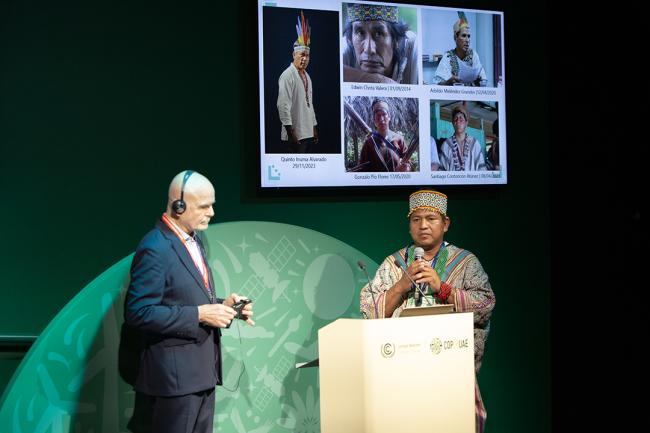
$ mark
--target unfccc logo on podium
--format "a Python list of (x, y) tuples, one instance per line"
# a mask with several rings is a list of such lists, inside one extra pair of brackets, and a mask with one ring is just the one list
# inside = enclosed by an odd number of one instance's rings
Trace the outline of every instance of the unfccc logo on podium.
[(392, 357), (395, 353), (395, 348), (393, 344), (391, 343), (386, 343), (381, 346), (381, 353), (384, 358), (388, 358)]
[(439, 338), (435, 338), (431, 341), (430, 345), (430, 349), (433, 354), (436, 355), (440, 353), (442, 348), (442, 343), (440, 339)]

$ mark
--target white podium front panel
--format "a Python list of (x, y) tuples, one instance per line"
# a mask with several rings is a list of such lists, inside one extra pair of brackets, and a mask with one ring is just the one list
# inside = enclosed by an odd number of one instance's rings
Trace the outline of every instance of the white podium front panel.
[(374, 320), (340, 319), (319, 331), (320, 382), (321, 394), (321, 429), (323, 433), (345, 432), (392, 433), (398, 431), (421, 432), (474, 433), (474, 358), (473, 319), (471, 313), (443, 315)]

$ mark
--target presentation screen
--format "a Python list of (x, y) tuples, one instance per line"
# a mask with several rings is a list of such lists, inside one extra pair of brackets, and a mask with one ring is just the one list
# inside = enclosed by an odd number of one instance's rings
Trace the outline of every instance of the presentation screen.
[(260, 128), (260, 171), (262, 188), (326, 187), (362, 187), (424, 185), (478, 185), (507, 183), (507, 164), (503, 12), (452, 8), (427, 5), (326, 0), (298, 1), (258, 1)]

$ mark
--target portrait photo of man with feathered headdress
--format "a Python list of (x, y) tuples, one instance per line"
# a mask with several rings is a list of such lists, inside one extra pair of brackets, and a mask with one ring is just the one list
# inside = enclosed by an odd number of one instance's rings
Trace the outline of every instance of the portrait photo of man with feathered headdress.
[(303, 154), (326, 153), (341, 153), (339, 106), (340, 94), (339, 87), (338, 14), (334, 11), (325, 11), (264, 6), (263, 11), (263, 62), (265, 147), (266, 153), (292, 153)]
[(422, 58), (424, 84), (447, 86), (495, 87), (503, 84), (503, 69), (501, 15), (484, 12), (474, 12), (458, 10), (422, 10), (423, 31), (422, 36), (423, 53)]

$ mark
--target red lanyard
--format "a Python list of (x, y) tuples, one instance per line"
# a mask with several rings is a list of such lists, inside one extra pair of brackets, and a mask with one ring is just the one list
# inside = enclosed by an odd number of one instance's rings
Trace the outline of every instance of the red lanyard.
[(208, 271), (205, 263), (203, 259), (198, 263), (194, 260), (194, 256), (191, 251), (187, 243), (183, 234), (173, 222), (168, 218), (166, 214), (163, 214), (162, 219), (165, 224), (174, 232), (181, 241), (187, 250), (195, 265), (198, 269), (202, 275), (205, 287), (209, 289)]

